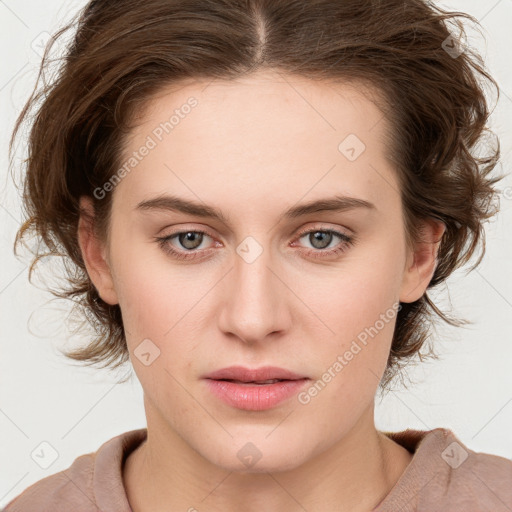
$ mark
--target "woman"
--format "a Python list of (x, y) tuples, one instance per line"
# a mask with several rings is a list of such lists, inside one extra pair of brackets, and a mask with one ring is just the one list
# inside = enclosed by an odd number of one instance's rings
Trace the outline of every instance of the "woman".
[(426, 343), (432, 312), (454, 325), (431, 301), (426, 293), (469, 260), (483, 234), (483, 222), (492, 217), (497, 178), (490, 175), (499, 158), (499, 146), (477, 158), (474, 147), (482, 138), (489, 114), (481, 79), (496, 84), (475, 55), (450, 33), (449, 24), (465, 15), (444, 12), (423, 1), (174, 0), (90, 2), (80, 14), (76, 35), (56, 82), (27, 103), (12, 137), (39, 99), (43, 99), (30, 133), (25, 201), (30, 215), (16, 240), (35, 230), (53, 253), (64, 252), (76, 268), (63, 295), (76, 298), (98, 333), (87, 347), (66, 354), (73, 359), (116, 367), (129, 359), (144, 390), (147, 428), (127, 432), (106, 442), (97, 452), (78, 457), (69, 469), (37, 482), (7, 505), (6, 512), (37, 510), (112, 511), (322, 511), (505, 510), (512, 508), (512, 462), (499, 456), (472, 452), (449, 430), (378, 432), (373, 421), (374, 397)]

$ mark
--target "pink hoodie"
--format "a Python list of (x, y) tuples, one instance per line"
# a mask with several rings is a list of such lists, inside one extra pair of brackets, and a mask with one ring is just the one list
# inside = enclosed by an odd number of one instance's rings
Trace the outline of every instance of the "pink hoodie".
[[(393, 433), (383, 432), (414, 454), (413, 459), (390, 492), (372, 512), (512, 512), (512, 460), (494, 455), (475, 452), (467, 448), (449, 429), (438, 428), (428, 431), (409, 430)], [(139, 429), (123, 433), (107, 441), (95, 452), (80, 456), (65, 470), (49, 476), (33, 484), (10, 502), (2, 512), (132, 512), (123, 486), (122, 467), (127, 455), (146, 439), (147, 429)]]

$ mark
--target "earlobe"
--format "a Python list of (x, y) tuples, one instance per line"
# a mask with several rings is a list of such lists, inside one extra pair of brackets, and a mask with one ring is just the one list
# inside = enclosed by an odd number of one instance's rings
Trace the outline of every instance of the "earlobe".
[(78, 226), (78, 240), (84, 262), (89, 276), (93, 284), (102, 300), (111, 305), (119, 304), (109, 264), (106, 257), (107, 251), (103, 244), (94, 233), (94, 206), (91, 198), (83, 196), (80, 199), (80, 216)]
[(407, 262), (404, 272), (400, 296), (400, 302), (408, 303), (416, 301), (422, 297), (426, 290), (434, 274), (437, 264), (437, 256), (442, 238), (446, 228), (445, 224), (440, 221), (432, 219), (425, 220), (421, 230), (422, 240), (417, 242), (414, 251), (410, 251), (407, 258)]

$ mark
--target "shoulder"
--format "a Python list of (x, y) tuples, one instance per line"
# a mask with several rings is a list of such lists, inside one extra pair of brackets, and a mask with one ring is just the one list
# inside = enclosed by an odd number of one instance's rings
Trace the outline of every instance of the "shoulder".
[(387, 434), (394, 440), (414, 453), (411, 462), (386, 498), (379, 505), (375, 511), (384, 512), (399, 509), (403, 512), (410, 512), (418, 510), (443, 510), (443, 512), (467, 511), (490, 512), (510, 512), (512, 508), (512, 460), (496, 455), (474, 451), (464, 444), (449, 428), (437, 428), (429, 431), (408, 430), (401, 432)]
[(448, 494), (456, 497), (455, 502), (471, 509), (476, 506), (478, 511), (512, 511), (512, 460), (496, 455), (474, 451), (466, 446), (454, 433), (446, 429), (442, 429), (446, 434), (446, 445), (441, 453), (441, 458), (447, 467), (440, 474), (439, 484), (441, 488), (445, 488)]
[(52, 510), (56, 512), (67, 510), (74, 510), (81, 512), (97, 511), (93, 491), (92, 483), (95, 453), (89, 453), (77, 457), (71, 465), (66, 469), (35, 482), (7, 504), (2, 512), (44, 512)]
[(66, 469), (37, 481), (8, 503), (2, 512), (88, 512), (109, 511), (121, 512), (130, 511), (122, 479), (122, 467), (127, 454), (145, 440), (147, 433), (146, 429), (139, 429), (123, 433), (103, 443), (97, 451), (77, 457), (70, 466)]

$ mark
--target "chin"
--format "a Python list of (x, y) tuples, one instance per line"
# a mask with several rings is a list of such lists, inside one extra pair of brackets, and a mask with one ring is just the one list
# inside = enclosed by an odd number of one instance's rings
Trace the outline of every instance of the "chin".
[(241, 474), (252, 474), (272, 472), (281, 472), (295, 469), (307, 460), (307, 455), (304, 451), (304, 442), (298, 442), (294, 444), (286, 444), (276, 437), (274, 443), (265, 438), (266, 434), (259, 436), (246, 436), (242, 439), (230, 442), (228, 446), (220, 446), (221, 452), (209, 455), (203, 452), (212, 463), (226, 470)]

